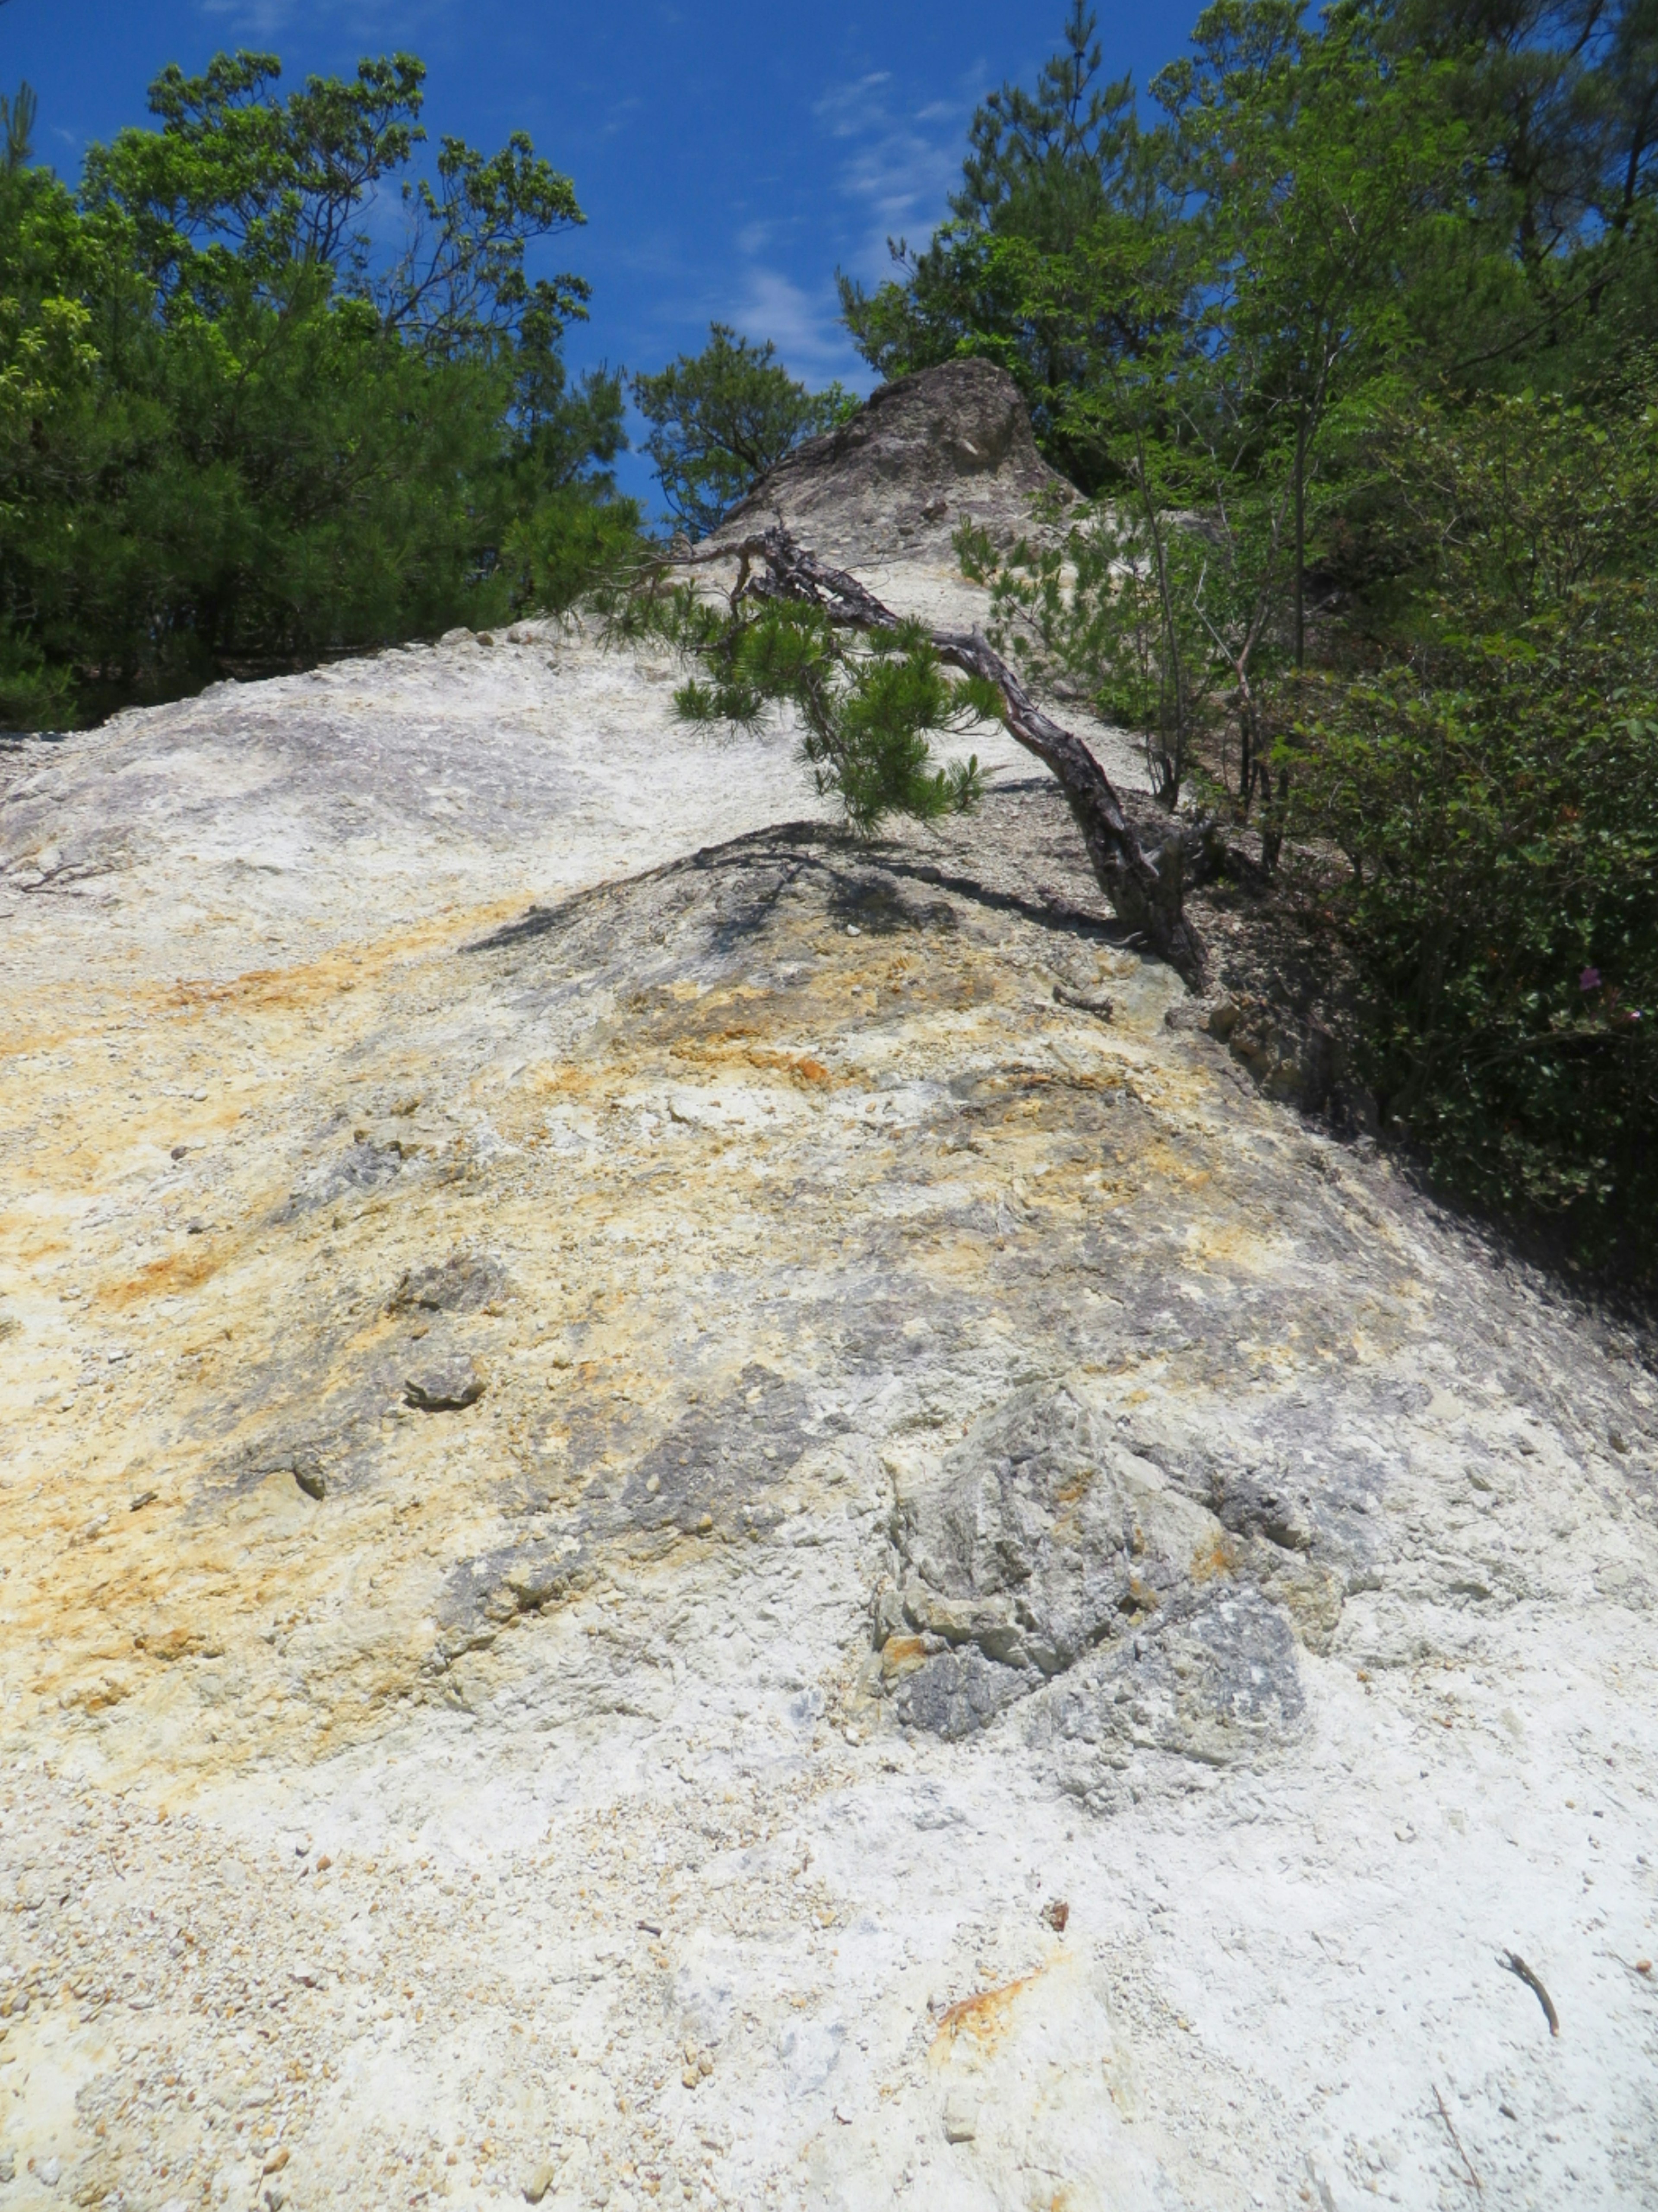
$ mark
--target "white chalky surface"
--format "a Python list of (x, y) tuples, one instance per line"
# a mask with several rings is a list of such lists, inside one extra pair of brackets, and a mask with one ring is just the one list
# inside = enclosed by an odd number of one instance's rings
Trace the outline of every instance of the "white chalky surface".
[[(1058, 951), (1028, 912), (951, 892), (954, 936), (882, 936), (803, 887), (762, 924), (708, 923), (674, 887), (616, 896), (573, 966), (538, 939), (465, 953), (503, 921), (812, 809), (783, 744), (710, 750), (668, 719), (669, 670), (540, 628), (224, 692), (0, 762), (0, 2206), (258, 2207), (773, 2205), (986, 2208), (1643, 2206), (1658, 2201), (1658, 1717), (1654, 1383), (1634, 1345), (1239, 1082), (1218, 1046), (1163, 1025), (1180, 984), (1120, 951), (1090, 951), (1117, 1000), (1109, 1025), (1054, 1001)], [(1354, 1512), (1369, 1550), (1299, 1583), (1301, 1553), (1214, 1532), (1216, 1573), (1266, 1578), (1291, 1624), (1303, 1714), (1254, 1753), (1214, 1764), (1127, 1729), (1097, 1757), (1003, 1717), (960, 1741), (902, 1727), (870, 1629), (902, 1503), (1018, 1393), (1079, 1406), (1141, 1454), (1309, 1437), (1376, 1479)], [(777, 1388), (762, 1516), (732, 1502), (653, 1535), (580, 1517), (704, 1417), (732, 1419)], [(1141, 1102), (1114, 1158), (1074, 1142), (1070, 1108), (973, 1121), (968, 1082), (1012, 1073), (1044, 1096)], [(403, 1271), (487, 1247), (513, 1289), (457, 1318), (387, 1306)], [(384, 1384), (451, 1333), (489, 1375), (476, 1407), (427, 1418)], [(326, 1413), (327, 1496), (304, 1494), (274, 1443)], [(569, 1589), (520, 1590), (561, 1542), (583, 1567)], [(942, 576), (870, 572), (875, 587), (926, 604)], [(841, 1343), (894, 1285), (903, 1297), (860, 1351)], [(1547, 1985), (1561, 2032), (1500, 1959), (1514, 1951)], [(905, 848), (948, 878), (968, 846)]]

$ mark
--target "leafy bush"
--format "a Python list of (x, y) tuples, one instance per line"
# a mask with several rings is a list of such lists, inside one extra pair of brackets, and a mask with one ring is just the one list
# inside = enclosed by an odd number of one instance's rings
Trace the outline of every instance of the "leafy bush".
[(1432, 408), (1389, 415), (1370, 426), (1363, 457), (1382, 495), (1368, 517), (1372, 540), (1393, 544), (1397, 569), (1371, 593), (1363, 666), (1310, 681), (1300, 725), (1278, 744), (1291, 835), (1343, 855), (1345, 876), (1325, 887), (1365, 983), (1364, 1068), (1392, 1124), (1418, 1140), (1442, 1179), (1497, 1207), (1564, 1218), (1583, 1252), (1652, 1260), (1641, 1226), (1658, 1205), (1658, 601), (1652, 576), (1658, 522), (1658, 377), (1643, 402), (1615, 420), (1530, 395), (1448, 414)]

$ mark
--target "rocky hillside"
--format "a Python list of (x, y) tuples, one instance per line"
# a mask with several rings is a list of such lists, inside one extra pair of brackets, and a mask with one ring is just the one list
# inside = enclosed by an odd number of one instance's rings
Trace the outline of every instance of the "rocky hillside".
[[(859, 848), (810, 811), (786, 738), (709, 746), (667, 717), (668, 667), (536, 625), (213, 696), (8, 754), (0, 766), (0, 2204), (163, 2211), (411, 2205), (980, 2207), (1649, 2205), (1658, 2194), (1658, 1397), (1640, 1345), (1429, 1206), (1372, 1147), (1344, 1147), (1263, 1092), (1103, 910), (1055, 793), (992, 733), (992, 795), (976, 820)], [(1029, 486), (951, 453), (950, 390), (917, 465), (856, 481), (884, 532), (934, 479), (1012, 508)], [(900, 605), (973, 611), (938, 547), (862, 569)], [(1119, 776), (1133, 748), (1093, 733)]]
[(780, 520), (806, 545), (861, 568), (884, 560), (949, 559), (952, 535), (965, 522), (1004, 542), (1031, 529), (1043, 506), (1057, 511), (1078, 497), (1072, 487), (1048, 466), (1037, 451), (1027, 412), (1011, 376), (987, 361), (966, 358), (900, 379), (880, 388), (848, 422), (797, 448), (733, 511), (717, 536), (730, 539)]

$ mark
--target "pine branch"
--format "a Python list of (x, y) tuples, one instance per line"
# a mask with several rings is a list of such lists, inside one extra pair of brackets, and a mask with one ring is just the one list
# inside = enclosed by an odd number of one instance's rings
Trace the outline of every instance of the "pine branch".
[[(1119, 916), (1196, 990), (1204, 980), (1203, 947), (1182, 911), (1182, 850), (1177, 836), (1169, 839), (1155, 862), (1142, 850), (1113, 787), (1088, 746), (1038, 708), (1016, 673), (979, 632), (940, 629), (926, 633), (932, 649), (944, 664), (993, 686), (1001, 699), (1005, 725), (1018, 744), (1043, 763), (1059, 782), (1081, 830), (1097, 879)], [(791, 599), (818, 609), (833, 624), (871, 633), (902, 629), (903, 623), (855, 578), (797, 544), (788, 530), (779, 525), (733, 543), (676, 548), (674, 565), (695, 568), (735, 559), (739, 574), (731, 596), (733, 611), (743, 599)]]

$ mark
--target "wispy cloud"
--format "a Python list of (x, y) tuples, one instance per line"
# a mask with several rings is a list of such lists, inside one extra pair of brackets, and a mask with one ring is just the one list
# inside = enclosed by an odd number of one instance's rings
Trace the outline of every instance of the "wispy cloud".
[(756, 341), (771, 340), (793, 375), (815, 385), (836, 377), (847, 383), (858, 382), (856, 359), (840, 322), (837, 295), (828, 283), (810, 291), (775, 269), (754, 263), (744, 271), (743, 289), (726, 319)]
[(296, 24), (320, 18), (330, 31), (355, 39), (370, 40), (396, 35), (400, 44), (422, 26), (450, 11), (452, 0), (198, 0), (202, 14), (238, 35), (263, 39), (280, 37)]
[[(878, 281), (889, 272), (888, 238), (902, 236), (921, 243), (947, 212), (948, 194), (959, 177), (967, 119), (980, 93), (976, 73), (951, 97), (908, 102), (890, 72), (877, 70), (832, 88), (815, 106), (815, 120), (839, 152), (832, 188), (846, 244), (841, 265), (865, 282)], [(733, 240), (739, 260), (738, 283), (728, 303), (711, 311), (756, 340), (772, 339), (792, 373), (816, 384), (836, 377), (861, 391), (873, 380), (849, 343), (832, 281), (805, 285), (774, 264), (792, 242), (790, 222), (759, 219), (743, 226)]]
[(281, 35), (303, 10), (302, 0), (202, 0), (202, 13), (212, 21), (225, 22), (238, 33), (264, 39)]
[(959, 179), (968, 119), (980, 94), (979, 69), (962, 79), (956, 96), (908, 104), (889, 72), (875, 71), (831, 88), (817, 105), (817, 123), (844, 149), (835, 187), (851, 215), (857, 237), (847, 260), (850, 273), (866, 281), (878, 281), (890, 269), (887, 240), (901, 237), (921, 243), (946, 214), (949, 193)]

